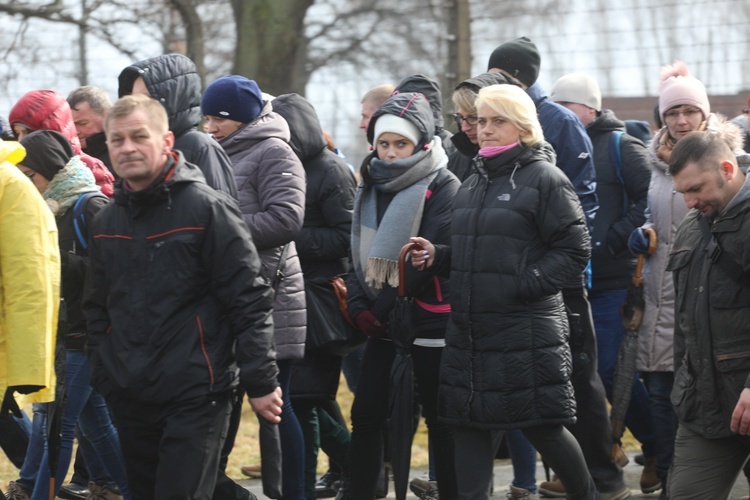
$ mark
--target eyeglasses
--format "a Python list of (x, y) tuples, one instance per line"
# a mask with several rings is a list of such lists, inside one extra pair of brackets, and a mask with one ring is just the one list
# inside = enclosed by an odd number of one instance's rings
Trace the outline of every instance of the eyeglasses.
[(679, 117), (681, 115), (685, 116), (686, 119), (690, 119), (694, 117), (698, 114), (702, 113), (700, 109), (694, 108), (688, 108), (683, 110), (675, 109), (668, 111), (664, 114), (665, 119), (671, 121), (676, 121)]
[(466, 122), (469, 126), (473, 126), (477, 125), (478, 121), (478, 117), (472, 116), (465, 117), (457, 113), (451, 115), (454, 120), (459, 128), (461, 127), (463, 122)]

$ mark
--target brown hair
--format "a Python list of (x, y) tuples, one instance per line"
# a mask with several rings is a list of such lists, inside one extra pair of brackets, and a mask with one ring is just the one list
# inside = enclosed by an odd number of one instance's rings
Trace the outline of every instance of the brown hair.
[(163, 106), (156, 100), (144, 95), (139, 94), (125, 96), (119, 99), (108, 111), (105, 118), (104, 125), (105, 132), (108, 133), (110, 120), (123, 118), (139, 110), (143, 111), (153, 129), (161, 133), (165, 133), (169, 131), (168, 122), (168, 116)]

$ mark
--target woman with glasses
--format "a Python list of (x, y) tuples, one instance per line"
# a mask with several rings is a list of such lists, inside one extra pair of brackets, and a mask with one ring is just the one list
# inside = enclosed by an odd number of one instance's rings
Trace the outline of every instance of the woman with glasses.
[(510, 84), (519, 85), (516, 81), (499, 72), (481, 74), (466, 80), (458, 85), (451, 96), (455, 111), (452, 116), (455, 121), (458, 132), (451, 137), (456, 150), (449, 156), (448, 169), (456, 175), (461, 182), (467, 179), (472, 173), (472, 161), (479, 151), (477, 136), (477, 121), (476, 110), (474, 102), (480, 89), (489, 85), (502, 84)]

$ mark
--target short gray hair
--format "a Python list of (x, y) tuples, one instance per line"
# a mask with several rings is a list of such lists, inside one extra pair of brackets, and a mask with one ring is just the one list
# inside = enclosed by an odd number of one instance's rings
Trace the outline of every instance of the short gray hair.
[(109, 96), (106, 91), (98, 87), (92, 86), (83, 86), (75, 89), (68, 95), (67, 100), (69, 105), (72, 109), (82, 102), (87, 102), (93, 111), (97, 114), (103, 116), (112, 105)]

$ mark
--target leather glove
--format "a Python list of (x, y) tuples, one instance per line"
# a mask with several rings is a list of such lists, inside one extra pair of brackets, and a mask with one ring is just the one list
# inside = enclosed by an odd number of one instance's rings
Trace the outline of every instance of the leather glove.
[(636, 255), (643, 254), (648, 254), (648, 251), (650, 240), (649, 234), (644, 231), (643, 228), (638, 228), (631, 233), (628, 242), (628, 247), (632, 253)]
[(365, 310), (357, 315), (354, 320), (357, 326), (365, 335), (376, 338), (380, 338), (385, 331), (385, 327), (369, 310)]

